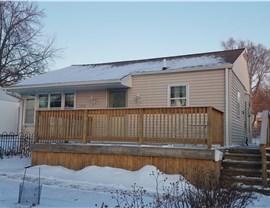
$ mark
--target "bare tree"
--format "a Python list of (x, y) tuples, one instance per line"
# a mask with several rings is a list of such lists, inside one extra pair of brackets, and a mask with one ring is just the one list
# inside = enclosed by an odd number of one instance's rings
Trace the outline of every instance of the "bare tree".
[(0, 1), (0, 86), (7, 86), (15, 83), (22, 79), (33, 76), (33, 75), (42, 73), (46, 71), (57, 55), (58, 50), (54, 48), (54, 39), (48, 40), (44, 40), (42, 33), (42, 25), (41, 20), (44, 16), (44, 12), (38, 8), (38, 4), (34, 2), (20, 1)]
[(251, 92), (253, 95), (256, 94), (260, 86), (261, 86), (265, 83), (267, 76), (270, 72), (270, 50), (265, 47), (261, 44), (256, 44), (251, 41), (245, 41), (241, 40), (237, 41), (232, 38), (230, 38), (226, 41), (222, 41), (221, 43), (223, 48), (227, 50), (241, 48), (246, 48), (247, 52), (247, 61), (250, 79), (251, 88), (252, 92)]

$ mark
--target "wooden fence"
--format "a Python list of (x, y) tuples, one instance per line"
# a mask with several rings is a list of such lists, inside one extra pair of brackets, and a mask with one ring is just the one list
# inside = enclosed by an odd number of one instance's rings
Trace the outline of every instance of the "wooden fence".
[(261, 130), (260, 143), (260, 147), (262, 162), (262, 180), (263, 186), (267, 187), (268, 185), (268, 178), (267, 161), (267, 157), (266, 148), (270, 146), (270, 121), (269, 123), (270, 118), (269, 111), (263, 111), (262, 114), (262, 121)]
[(35, 142), (37, 143), (43, 140), (52, 140), (79, 141), (85, 143), (92, 141), (110, 141), (125, 142), (154, 143), (159, 143), (198, 144), (205, 144), (210, 148), (212, 144), (218, 144), (223, 145), (224, 132), (223, 117), (223, 113), (212, 107), (189, 107), (179, 108), (165, 107), (163, 108), (125, 108), (103, 109), (88, 109), (66, 110), (49, 110), (36, 112), (35, 131)]

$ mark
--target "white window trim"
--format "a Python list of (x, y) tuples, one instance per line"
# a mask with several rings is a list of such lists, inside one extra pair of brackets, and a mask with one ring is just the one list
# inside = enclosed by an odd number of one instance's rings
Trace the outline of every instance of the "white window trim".
[(175, 84), (169, 84), (167, 90), (167, 106), (170, 107), (171, 107), (171, 101), (170, 103), (171, 99), (170, 95), (171, 93), (171, 87), (184, 86), (186, 86), (186, 106), (183, 107), (188, 107), (189, 105), (189, 83), (177, 83)]
[(36, 95), (37, 101), (37, 108), (35, 109), (42, 110), (48, 110), (48, 106), (43, 108), (40, 108), (39, 105), (40, 100), (39, 99), (40, 95), (48, 95), (48, 104), (49, 106), (50, 98), (50, 94), (46, 93), (48, 94), (45, 93), (40, 94)]
[(129, 102), (128, 103), (129, 96), (128, 98), (129, 94), (128, 89), (117, 88), (115, 89), (107, 89), (106, 94), (107, 99), (106, 100), (106, 105), (108, 108), (112, 108), (114, 107), (109, 107), (110, 101), (109, 102), (109, 97), (111, 92), (124, 91), (126, 92), (126, 102), (125, 100), (126, 104), (126, 107), (123, 108), (129, 107), (128, 106)]
[(24, 98), (23, 114), (22, 122), (24, 126), (34, 126), (35, 124), (36, 111), (37, 107), (37, 101), (36, 103), (37, 99), (37, 95), (33, 95), (34, 97), (34, 119), (33, 123), (29, 123), (25, 122), (26, 114), (26, 107), (27, 99), (28, 95), (27, 94)]
[[(72, 108), (65, 108), (65, 94), (69, 93), (67, 92), (65, 93), (43, 93), (36, 95), (37, 104), (36, 105), (36, 109), (34, 110), (53, 110), (62, 109), (60, 110), (67, 109), (76, 109), (76, 94), (74, 91), (73, 95), (74, 93), (74, 107)], [(51, 95), (52, 94), (61, 94), (61, 105), (60, 109), (59, 107), (50, 107)], [(48, 106), (45, 108), (39, 108), (39, 96), (41, 95), (48, 95)]]
[(62, 102), (61, 106), (62, 104), (62, 109), (76, 109), (76, 94), (74, 91), (73, 95), (74, 93), (74, 104), (73, 108), (67, 107), (65, 107), (65, 96), (66, 94), (70, 94), (73, 92), (68, 93), (70, 92), (65, 92), (67, 93), (63, 93), (62, 96)]

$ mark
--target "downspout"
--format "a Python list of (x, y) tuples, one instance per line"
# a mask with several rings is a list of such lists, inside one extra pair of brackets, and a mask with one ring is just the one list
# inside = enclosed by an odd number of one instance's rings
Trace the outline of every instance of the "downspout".
[(225, 68), (225, 146), (229, 146), (230, 145), (229, 142), (229, 127), (228, 129), (229, 125), (229, 99), (228, 95), (229, 91), (229, 79), (228, 68)]
[(23, 127), (24, 115), (23, 110), (24, 112), (24, 107), (25, 101), (24, 103), (24, 99), (23, 95), (20, 99), (20, 110), (19, 115), (20, 113), (19, 120), (19, 132), (18, 133), (22, 132), (23, 131)]

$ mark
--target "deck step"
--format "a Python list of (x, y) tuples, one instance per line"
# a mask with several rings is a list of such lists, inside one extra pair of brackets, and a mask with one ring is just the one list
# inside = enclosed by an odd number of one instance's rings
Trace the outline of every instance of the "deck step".
[[(242, 189), (243, 186), (245, 191), (253, 191), (267, 195), (270, 195), (270, 188), (264, 188), (262, 185), (262, 181), (261, 177), (262, 173), (262, 168), (261, 153), (259, 147), (253, 148), (245, 147), (247, 148), (232, 148), (224, 150), (224, 157), (222, 163), (222, 168), (220, 174), (220, 180), (221, 184), (225, 186), (232, 183), (239, 184)], [(267, 154), (268, 184), (270, 184), (270, 154)], [(270, 149), (267, 149), (267, 153), (270, 153)]]
[[(246, 161), (232, 160), (228, 160), (226, 159), (222, 161), (223, 168), (232, 168), (249, 169), (254, 169), (259, 170), (262, 168), (262, 164), (261, 161)], [(267, 167), (270, 168), (270, 163), (267, 163)]]
[(260, 161), (261, 159), (261, 154), (250, 154), (234, 153), (228, 153), (226, 154), (225, 152), (225, 159), (236, 160), (254, 161)]
[[(260, 149), (260, 147), (241, 147), (239, 148), (230, 148), (226, 149), (226, 152), (233, 153), (251, 154), (261, 154)], [(270, 148), (266, 148), (266, 152), (269, 153), (270, 153)]]
[[(261, 177), (262, 173), (262, 171), (260, 168), (259, 170), (255, 169), (250, 169), (234, 168), (230, 167), (226, 169), (224, 168), (221, 169), (221, 174), (224, 176), (228, 176), (226, 177), (231, 176), (229, 177), (234, 176), (238, 176), (255, 177)], [(268, 171), (268, 176), (270, 179), (270, 171)]]

